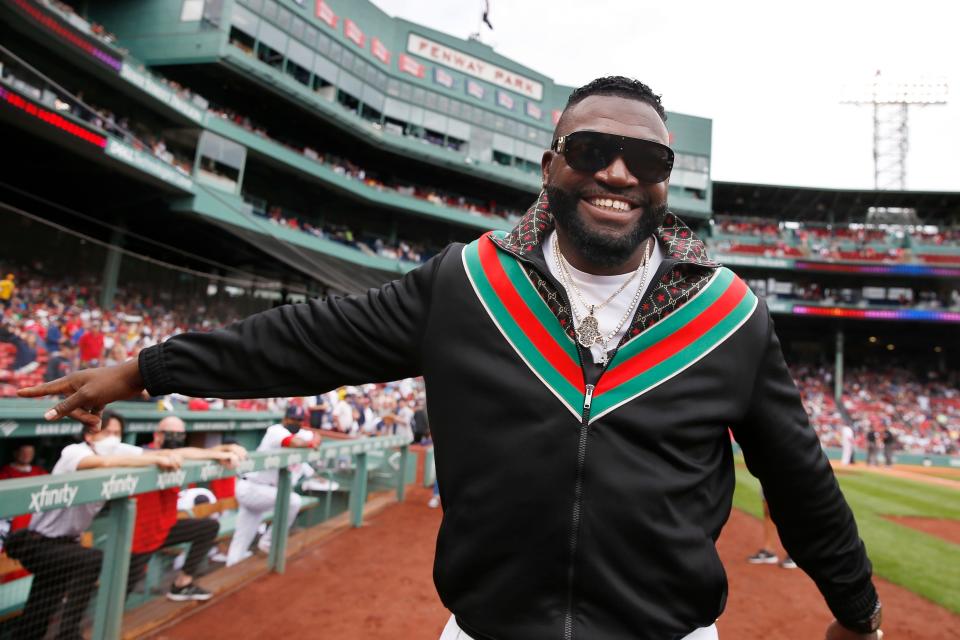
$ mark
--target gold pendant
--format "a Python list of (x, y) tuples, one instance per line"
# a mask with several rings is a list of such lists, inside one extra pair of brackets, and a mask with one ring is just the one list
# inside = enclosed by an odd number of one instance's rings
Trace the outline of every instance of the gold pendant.
[(581, 320), (579, 327), (576, 330), (576, 334), (579, 344), (586, 348), (590, 348), (601, 336), (599, 331), (597, 318), (591, 314)]

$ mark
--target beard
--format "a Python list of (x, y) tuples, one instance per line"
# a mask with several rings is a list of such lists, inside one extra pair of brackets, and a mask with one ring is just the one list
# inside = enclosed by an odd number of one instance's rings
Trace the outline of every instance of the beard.
[(577, 209), (580, 198), (558, 187), (547, 185), (546, 190), (550, 212), (553, 216), (558, 227), (562, 228), (579, 255), (589, 262), (602, 267), (615, 267), (624, 263), (630, 258), (643, 241), (649, 238), (662, 223), (668, 211), (666, 204), (646, 209), (642, 215), (631, 228), (622, 233), (607, 234), (597, 232), (587, 226), (578, 213)]

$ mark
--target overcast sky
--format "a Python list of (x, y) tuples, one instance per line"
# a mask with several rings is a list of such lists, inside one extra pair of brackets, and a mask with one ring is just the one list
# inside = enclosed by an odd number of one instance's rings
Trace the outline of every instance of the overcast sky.
[[(662, 95), (667, 110), (710, 118), (713, 122), (713, 180), (847, 188), (873, 188), (873, 125), (871, 108), (839, 104), (845, 84), (869, 81), (878, 69), (888, 76), (947, 79), (951, 93), (948, 105), (910, 108), (907, 189), (960, 191), (960, 3), (956, 0), (867, 1), (845, 0), (796, 2), (667, 0), (654, 3), (643, 0), (491, 0), (492, 31), (483, 26), (482, 39), (502, 54), (567, 85), (579, 86), (600, 75), (622, 74), (640, 79)], [(372, 0), (386, 12), (462, 38), (478, 30), (481, 0)]]

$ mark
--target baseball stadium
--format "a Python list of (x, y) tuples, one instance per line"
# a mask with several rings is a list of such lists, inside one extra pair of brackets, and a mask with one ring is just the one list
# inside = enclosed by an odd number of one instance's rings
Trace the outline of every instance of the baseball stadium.
[[(312, 638), (446, 640), (658, 638), (810, 639), (837, 625), (832, 638), (949, 639), (960, 635), (960, 192), (818, 188), (712, 180), (712, 119), (667, 111), (663, 139), (589, 127), (554, 136), (604, 100), (654, 110), (623, 83), (596, 90), (566, 86), (484, 44), (389, 15), (368, 0), (3, 0), (0, 4), (0, 132), (5, 158), (0, 188), (0, 638)], [(568, 257), (557, 185), (592, 172), (608, 189), (625, 176), (670, 200), (652, 243), (607, 302), (583, 303), (583, 274)], [(103, 367), (127, 371), (132, 364), (138, 384), (64, 408)], [(609, 336), (583, 329), (623, 293), (620, 324)], [(580, 206), (613, 217), (625, 189)], [(646, 274), (654, 253), (673, 268)], [(576, 474), (553, 471), (556, 460), (578, 465)]]

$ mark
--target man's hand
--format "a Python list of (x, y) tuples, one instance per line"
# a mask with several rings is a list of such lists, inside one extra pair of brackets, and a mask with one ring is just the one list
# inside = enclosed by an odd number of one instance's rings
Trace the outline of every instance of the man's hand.
[(235, 454), (239, 460), (243, 460), (247, 458), (247, 450), (243, 447), (234, 443), (218, 445), (216, 449), (223, 452)]
[(231, 470), (236, 468), (241, 459), (246, 457), (244, 454), (243, 458), (232, 452), (220, 451), (216, 458), (223, 467)]
[(825, 640), (880, 640), (883, 636), (883, 632), (879, 630), (877, 632), (866, 634), (860, 634), (843, 627), (840, 623), (835, 620), (828, 628), (825, 636)]
[(150, 454), (152, 460), (157, 467), (164, 471), (174, 471), (180, 469), (182, 462), (182, 458), (172, 450), (170, 451), (163, 451)]
[(139, 394), (144, 388), (137, 360), (134, 359), (119, 365), (78, 371), (50, 382), (18, 390), (18, 397), (43, 397), (51, 395), (65, 395), (64, 399), (43, 415), (46, 420), (54, 420), (69, 416), (87, 425), (98, 426), (100, 421), (100, 415), (105, 405), (114, 401), (130, 398)]

